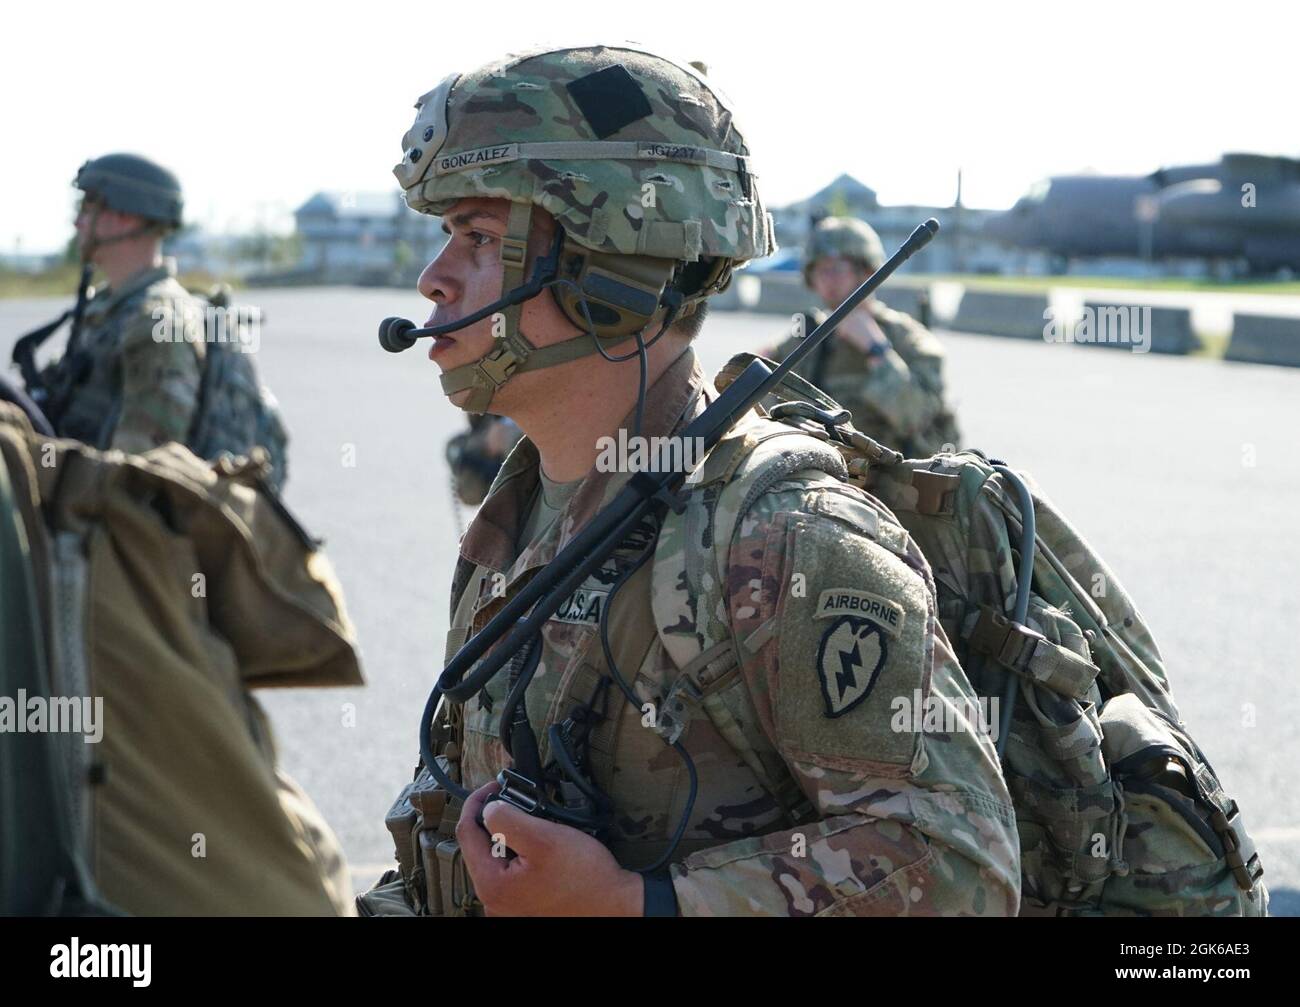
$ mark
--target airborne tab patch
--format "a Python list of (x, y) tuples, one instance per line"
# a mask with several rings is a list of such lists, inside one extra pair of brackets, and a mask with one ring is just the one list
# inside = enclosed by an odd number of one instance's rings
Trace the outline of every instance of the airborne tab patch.
[(869, 592), (846, 588), (825, 590), (820, 594), (814, 615), (817, 619), (843, 615), (863, 617), (874, 621), (887, 633), (896, 638), (902, 630), (905, 613), (903, 607), (897, 603)]

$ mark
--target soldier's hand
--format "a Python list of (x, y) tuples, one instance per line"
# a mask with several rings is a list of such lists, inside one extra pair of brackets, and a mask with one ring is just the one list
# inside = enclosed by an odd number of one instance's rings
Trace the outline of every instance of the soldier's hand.
[[(499, 788), (495, 781), (475, 790), (465, 803), (455, 832), (477, 895), (489, 915), (554, 916), (641, 916), (643, 911), (643, 882), (640, 874), (622, 869), (608, 849), (584, 832), (530, 815), (502, 801), (486, 802)], [(486, 829), (476, 823), (481, 812)], [(506, 847), (517, 855), (507, 858)]]
[(844, 319), (836, 331), (836, 336), (844, 340), (864, 353), (868, 353), (877, 347), (883, 348), (889, 345), (888, 338), (865, 305), (861, 305)]

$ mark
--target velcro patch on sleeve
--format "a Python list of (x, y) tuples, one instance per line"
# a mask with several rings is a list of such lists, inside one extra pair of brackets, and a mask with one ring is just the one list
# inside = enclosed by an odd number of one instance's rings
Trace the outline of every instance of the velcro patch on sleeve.
[(597, 139), (603, 139), (652, 113), (652, 107), (638, 83), (622, 64), (615, 64), (565, 84), (566, 88), (591, 127)]
[(897, 698), (928, 692), (933, 630), (930, 598), (924, 580), (882, 545), (834, 520), (820, 515), (786, 514), (786, 535), (769, 538), (769, 548), (783, 548), (784, 555), (765, 559), (765, 566), (780, 564), (782, 588), (776, 603), (778, 662), (775, 713), (779, 742), (786, 751), (833, 768), (854, 769), (885, 775), (906, 775), (915, 761), (922, 738), (908, 727), (900, 729), (891, 713)]

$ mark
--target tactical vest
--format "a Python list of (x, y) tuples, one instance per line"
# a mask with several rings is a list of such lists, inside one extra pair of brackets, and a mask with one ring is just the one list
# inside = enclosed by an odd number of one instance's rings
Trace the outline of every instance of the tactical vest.
[[(942, 358), (943, 354), (937, 337), (924, 326), (906, 314), (881, 303), (876, 314), (877, 320), (885, 330), (893, 346), (910, 368), (916, 366), (926, 354)], [(949, 404), (945, 389), (941, 387), (936, 390), (943, 398), (943, 406), (930, 425), (920, 436), (922, 450), (917, 456), (934, 453), (960, 446), (961, 440), (958, 424)]]
[(61, 405), (56, 427), (62, 435), (104, 450), (109, 447), (123, 411), (122, 350), (125, 324), (151, 300), (182, 304), (194, 312), (195, 339), (186, 341), (199, 362), (200, 382), (185, 443), (200, 458), (215, 459), (224, 454), (249, 457), (255, 447), (263, 447), (271, 461), (266, 483), (280, 493), (287, 478), (288, 435), (274, 395), (261, 382), (252, 356), (259, 343), (252, 327), (260, 325), (260, 313), (254, 307), (230, 304), (228, 288), (219, 287), (209, 296), (194, 295), (169, 276), (131, 292), (108, 310), (108, 316), (99, 320), (91, 313), (80, 341), (53, 370), (51, 390)]
[[(926, 457), (946, 448), (950, 450), (960, 445), (960, 432), (936, 372), (942, 367), (943, 351), (938, 339), (909, 317), (873, 300), (869, 310), (894, 350), (911, 372), (909, 381), (941, 400), (941, 408), (921, 428), (908, 430), (914, 423), (906, 413), (905, 404), (895, 398), (871, 399), (864, 386), (872, 379), (866, 354), (835, 336), (828, 338), (795, 369), (797, 374), (855, 413), (853, 422), (880, 442), (910, 457)], [(799, 339), (788, 339), (774, 352), (782, 360), (798, 346)], [(827, 317), (825, 312), (816, 309), (808, 314), (809, 324), (819, 323)]]
[[(187, 305), (194, 313), (193, 324), (201, 324), (199, 302), (172, 277), (166, 276), (129, 293), (119, 302), (97, 311), (92, 300), (77, 346), (70, 347), (54, 367), (49, 379), (54, 403), (58, 403), (57, 414), (50, 417), (61, 436), (77, 440), (102, 450), (109, 447), (123, 410), (122, 350), (126, 323), (143, 309), (144, 301), (158, 300)], [(204, 343), (190, 341), (189, 346), (201, 365), (204, 357)]]
[(351, 885), (339, 843), (309, 799), (278, 767), (269, 722), (249, 690), (254, 687), (362, 684), (353, 635), (336, 581), (317, 545), (263, 486), (266, 468), (250, 462), (207, 465), (176, 443), (134, 457), (96, 451), (76, 442), (39, 437), (12, 406), (0, 405), (0, 452), (21, 514), (49, 679), (44, 688), (50, 700), (92, 698), (102, 703), (102, 738), (92, 745), (77, 732), (53, 735), (78, 858), (103, 901), (129, 912), (151, 915), (329, 915), (349, 912)]

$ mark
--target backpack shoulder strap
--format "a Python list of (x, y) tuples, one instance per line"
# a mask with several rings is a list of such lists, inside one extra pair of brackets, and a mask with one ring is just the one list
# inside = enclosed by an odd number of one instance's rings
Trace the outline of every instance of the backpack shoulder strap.
[[(853, 474), (881, 457), (902, 457), (853, 431), (854, 448), (839, 449), (799, 424), (816, 424), (790, 408), (796, 401), (834, 414), (841, 408), (818, 388), (791, 372), (719, 442), (684, 487), (685, 507), (666, 516), (656, 548), (652, 584), (654, 615), (666, 650), (679, 668), (687, 669), (733, 646), (721, 596), (730, 547), (742, 518), (758, 498), (780, 482), (802, 472), (820, 473), (829, 481), (846, 484), (846, 493), (857, 493), (862, 481)], [(713, 381), (722, 390), (756, 358), (754, 354), (744, 353), (733, 356)], [(906, 533), (892, 525), (880, 525), (881, 543), (894, 551), (905, 550)], [(768, 410), (784, 415), (779, 422), (769, 417)]]
[(713, 652), (731, 640), (728, 622), (719, 604), (729, 547), (740, 520), (756, 499), (777, 483), (803, 471), (818, 471), (838, 480), (848, 478), (845, 463), (837, 450), (796, 428), (751, 414), (717, 445), (685, 488), (685, 507), (680, 511), (667, 513), (656, 547), (652, 577), (652, 605), (660, 636), (670, 657), (680, 669), (691, 668), (705, 652)]
[(738, 645), (732, 634), (724, 594), (730, 544), (751, 504), (772, 486), (800, 472), (821, 472), (834, 479), (845, 478), (845, 463), (836, 450), (801, 431), (751, 414), (717, 445), (685, 489), (685, 507), (667, 514), (656, 545), (650, 584), (652, 614), (659, 639), (679, 672), (662, 701), (659, 728), (670, 741), (678, 737), (689, 719), (687, 704), (697, 706), (749, 767), (774, 800), (784, 809), (792, 824), (805, 820), (811, 806), (761, 731), (746, 692), (730, 688), (704, 695), (700, 684), (719, 680), (738, 664)]

